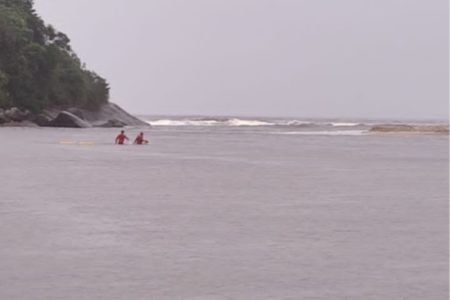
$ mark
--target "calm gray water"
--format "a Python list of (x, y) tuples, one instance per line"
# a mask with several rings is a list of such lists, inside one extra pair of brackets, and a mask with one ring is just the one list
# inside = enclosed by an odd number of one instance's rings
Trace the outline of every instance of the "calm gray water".
[[(146, 130), (146, 136), (152, 140), (149, 146), (112, 145), (117, 129), (48, 129), (0, 128), (0, 299), (127, 299), (407, 299), (448, 300), (449, 211), (448, 137), (435, 135), (359, 135), (354, 132), (347, 134), (285, 134), (282, 129), (245, 127), (192, 127), (162, 126)], [(126, 130), (133, 139), (140, 129)], [(64, 142), (91, 142), (96, 144), (60, 144)]]

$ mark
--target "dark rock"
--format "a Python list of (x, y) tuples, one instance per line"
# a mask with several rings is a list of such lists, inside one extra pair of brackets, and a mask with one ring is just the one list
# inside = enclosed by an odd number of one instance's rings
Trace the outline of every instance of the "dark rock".
[(31, 113), (28, 111), (22, 111), (16, 107), (12, 107), (4, 112), (4, 115), (13, 121), (20, 122), (26, 120), (31, 117)]
[(59, 127), (78, 128), (88, 128), (92, 126), (87, 122), (83, 120), (75, 115), (69, 112), (65, 111), (61, 111), (57, 116), (56, 118), (51, 121), (50, 122), (48, 126), (55, 127)]
[(3, 124), (8, 122), (11, 120), (6, 116), (5, 115), (3, 109), (0, 109), (0, 124)]
[(83, 110), (78, 108), (73, 107), (66, 110), (67, 111), (73, 114), (82, 119), (85, 119), (83, 112)]
[(125, 126), (151, 126), (146, 122), (141, 120), (133, 116), (125, 111), (117, 105), (113, 103), (107, 103), (95, 111), (82, 110), (82, 113), (85, 120), (96, 126), (104, 125), (111, 120), (115, 120), (121, 122)]
[(35, 123), (40, 126), (50, 126), (51, 121), (55, 118), (45, 112), (43, 112), (35, 117), (34, 120)]
[(15, 107), (7, 110), (0, 110), (0, 123), (3, 126), (16, 126), (16, 124), (26, 120), (32, 121), (40, 126), (53, 127), (85, 128), (94, 126), (97, 127), (113, 127), (136, 126), (150, 126), (150, 124), (135, 117), (125, 111), (117, 105), (112, 103), (108, 103), (95, 110), (90, 110), (73, 107), (58, 107), (48, 108), (36, 115), (26, 111), (22, 111)]
[(101, 124), (94, 125), (96, 126), (94, 127), (98, 127), (113, 128), (117, 128), (126, 126), (127, 124), (116, 119), (111, 119), (106, 122)]
[(3, 115), (0, 115), (0, 125), (4, 124), (9, 122), (11, 120), (6, 119)]

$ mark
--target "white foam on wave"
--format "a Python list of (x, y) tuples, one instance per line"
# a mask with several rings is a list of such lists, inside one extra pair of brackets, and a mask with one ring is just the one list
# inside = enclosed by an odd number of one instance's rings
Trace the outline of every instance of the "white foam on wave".
[(220, 126), (218, 125), (227, 126), (270, 126), (276, 124), (257, 120), (246, 120), (234, 118), (235, 119), (211, 120), (206, 119), (201, 120), (189, 119), (177, 120), (163, 119), (151, 121), (147, 121), (150, 125), (155, 126)]
[(147, 121), (150, 125), (155, 126), (209, 126), (218, 125), (220, 122), (213, 120), (175, 120), (164, 119), (160, 120), (152, 121)]
[(237, 127), (241, 126), (245, 127), (250, 126), (276, 126), (299, 127), (319, 127), (323, 126), (342, 127), (346, 128), (360, 126), (365, 124), (350, 122), (339, 122), (321, 123), (323, 122), (316, 123), (311, 121), (293, 120), (266, 120), (250, 119), (228, 118), (197, 118), (187, 119), (189, 118), (181, 119), (163, 119), (146, 121), (153, 126), (230, 126)]
[(278, 125), (296, 126), (309, 126), (314, 124), (314, 123), (307, 121), (293, 120), (282, 123)]
[(361, 125), (360, 123), (344, 122), (332, 122), (328, 124), (334, 127), (352, 127)]
[(335, 136), (359, 136), (368, 134), (368, 130), (335, 130), (333, 131), (298, 131), (278, 132), (272, 132), (272, 134), (287, 135), (314, 135)]
[(251, 120), (233, 119), (227, 121), (227, 125), (232, 126), (270, 126), (275, 125), (274, 123), (264, 122), (265, 121)]

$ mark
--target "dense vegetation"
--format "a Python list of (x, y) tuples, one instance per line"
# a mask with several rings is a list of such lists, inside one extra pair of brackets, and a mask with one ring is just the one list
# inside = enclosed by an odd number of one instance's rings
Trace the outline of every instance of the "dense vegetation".
[(76, 54), (72, 51), (69, 38), (64, 34), (54, 29), (51, 25), (47, 26), (37, 14), (33, 8), (33, 0), (0, 0), (0, 108), (6, 108), (14, 106), (34, 112), (38, 112), (44, 108), (73, 106), (83, 108), (94, 109), (107, 102), (109, 97), (109, 88), (107, 82), (95, 73), (85, 69)]

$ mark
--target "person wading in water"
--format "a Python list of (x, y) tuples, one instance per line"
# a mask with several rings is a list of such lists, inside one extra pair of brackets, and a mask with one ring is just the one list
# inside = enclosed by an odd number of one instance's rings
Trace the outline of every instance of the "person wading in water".
[(115, 142), (116, 144), (123, 145), (125, 140), (129, 140), (127, 136), (125, 135), (124, 130), (121, 130), (121, 133), (116, 137)]
[(145, 140), (144, 137), (144, 133), (142, 132), (140, 132), (136, 138), (134, 142), (134, 144), (148, 144), (148, 140)]

